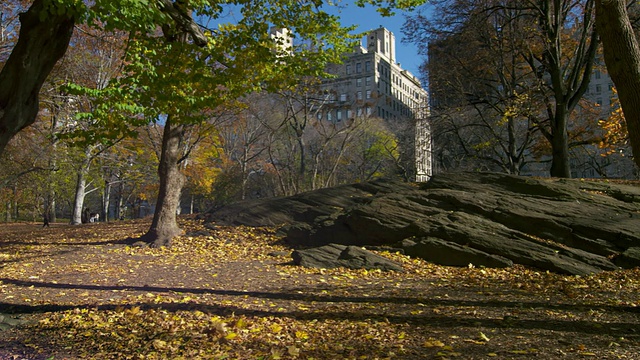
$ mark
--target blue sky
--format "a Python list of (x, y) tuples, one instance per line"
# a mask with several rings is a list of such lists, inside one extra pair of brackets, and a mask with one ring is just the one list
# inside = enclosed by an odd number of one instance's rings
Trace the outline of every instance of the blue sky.
[(325, 8), (329, 13), (337, 15), (341, 17), (343, 26), (349, 26), (354, 25), (358, 26), (355, 33), (362, 32), (366, 32), (370, 30), (376, 29), (382, 26), (394, 33), (396, 40), (396, 61), (401, 63), (402, 68), (409, 70), (414, 75), (420, 78), (419, 67), (423, 60), (418, 54), (417, 48), (412, 44), (403, 43), (404, 36), (402, 30), (405, 19), (406, 12), (396, 11), (396, 15), (392, 17), (382, 17), (371, 5), (364, 8), (356, 7), (351, 0), (344, 0), (338, 3), (345, 8), (338, 10), (338, 8), (332, 7)]
[[(412, 44), (403, 43), (404, 36), (402, 30), (407, 12), (400, 11), (396, 11), (396, 15), (389, 17), (383, 17), (377, 12), (375, 7), (369, 5), (363, 8), (359, 7), (354, 4), (354, 0), (334, 0), (335, 6), (327, 5), (321, 9), (331, 14), (340, 16), (343, 26), (349, 26), (356, 25), (357, 27), (354, 33), (364, 33), (378, 28), (382, 26), (394, 33), (396, 40), (396, 62), (401, 63), (402, 68), (409, 70), (412, 74), (420, 78), (419, 67), (422, 62), (422, 58), (418, 54), (417, 48)], [(234, 7), (230, 6), (219, 20), (212, 22), (216, 23), (224, 19), (224, 22), (230, 21), (233, 22), (238, 13), (233, 11)], [(212, 24), (205, 23), (205, 25), (211, 26)]]

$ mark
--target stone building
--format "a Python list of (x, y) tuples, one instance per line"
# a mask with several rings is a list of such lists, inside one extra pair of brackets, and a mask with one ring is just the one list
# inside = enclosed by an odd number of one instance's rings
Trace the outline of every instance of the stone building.
[(370, 116), (384, 119), (393, 130), (409, 123), (413, 134), (415, 181), (426, 181), (432, 176), (431, 153), (431, 135), (428, 122), (429, 109), (427, 91), (423, 88), (419, 79), (408, 71), (402, 68), (396, 57), (395, 38), (394, 34), (383, 26), (368, 33), (366, 37), (366, 47), (358, 45), (352, 53), (344, 54), (344, 63), (329, 65), (327, 72), (337, 77), (323, 80), (321, 87), (328, 98), (318, 116), (326, 121), (340, 122), (359, 116)]

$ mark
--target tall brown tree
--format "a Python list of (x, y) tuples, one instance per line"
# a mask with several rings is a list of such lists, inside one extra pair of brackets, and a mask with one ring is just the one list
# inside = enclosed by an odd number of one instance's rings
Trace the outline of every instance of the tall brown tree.
[(604, 57), (608, 72), (616, 87), (626, 122), (635, 162), (640, 167), (640, 48), (627, 10), (628, 0), (596, 0), (596, 14), (597, 28), (603, 43)]
[(39, 95), (41, 87), (54, 66), (67, 50), (78, 14), (71, 4), (53, 2), (46, 0), (35, 0), (29, 9), (20, 15), (20, 29), (19, 38), (8, 59), (0, 73), (0, 154), (11, 138), (21, 130), (35, 122), (39, 107)]

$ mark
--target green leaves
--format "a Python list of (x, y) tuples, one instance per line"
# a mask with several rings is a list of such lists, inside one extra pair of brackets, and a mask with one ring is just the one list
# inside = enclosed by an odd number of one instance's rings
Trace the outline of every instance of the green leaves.
[(38, 15), (41, 22), (46, 22), (50, 17), (67, 16), (76, 19), (82, 19), (86, 16), (88, 9), (85, 3), (81, 0), (49, 0), (44, 2), (43, 9)]
[(413, 10), (414, 8), (428, 2), (425, 0), (357, 0), (356, 3), (358, 6), (363, 7), (367, 4), (369, 4), (377, 7), (379, 13), (383, 16), (393, 16), (396, 9), (409, 10)]

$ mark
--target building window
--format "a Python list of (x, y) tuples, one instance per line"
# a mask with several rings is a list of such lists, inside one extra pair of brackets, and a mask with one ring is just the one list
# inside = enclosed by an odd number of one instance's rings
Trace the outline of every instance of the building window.
[(601, 77), (601, 72), (598, 70), (596, 70), (595, 73), (595, 79), (600, 79)]
[(342, 120), (342, 110), (337, 110), (336, 115), (336, 119), (338, 122)]
[(369, 106), (367, 106), (366, 109), (366, 113), (367, 115), (371, 115), (372, 113), (372, 108)]
[(358, 91), (357, 94), (357, 100), (361, 100), (363, 99), (362, 96), (362, 94), (363, 96), (362, 91)]
[(370, 86), (372, 81), (372, 77), (371, 76), (367, 76), (369, 77), (366, 77), (365, 84), (366, 86)]
[(328, 121), (332, 121), (332, 113), (333, 112), (329, 111), (327, 113), (327, 119)]
[(596, 93), (598, 94), (602, 92), (602, 89), (601, 84), (596, 84)]
[(371, 61), (366, 61), (365, 64), (365, 72), (370, 72), (371, 70)]
[(371, 99), (372, 92), (370, 91), (372, 90), (367, 90), (366, 93), (366, 97), (367, 99)]
[(346, 102), (347, 100), (347, 94), (344, 93), (340, 95), (340, 101), (342, 102)]
[(362, 64), (360, 63), (356, 63), (356, 73), (361, 73), (362, 71)]
[(352, 118), (353, 116), (353, 111), (350, 109), (348, 109), (347, 112), (347, 118)]
[(324, 114), (320, 111), (318, 111), (317, 114), (317, 119), (320, 120), (322, 119), (323, 115)]
[(362, 85), (362, 78), (358, 78), (357, 80), (356, 78), (356, 85), (357, 87), (361, 87)]
[(351, 74), (351, 66), (352, 65), (348, 64), (346, 66), (346, 74), (349, 75)]
[(357, 111), (357, 116), (362, 116), (362, 108), (358, 108)]

